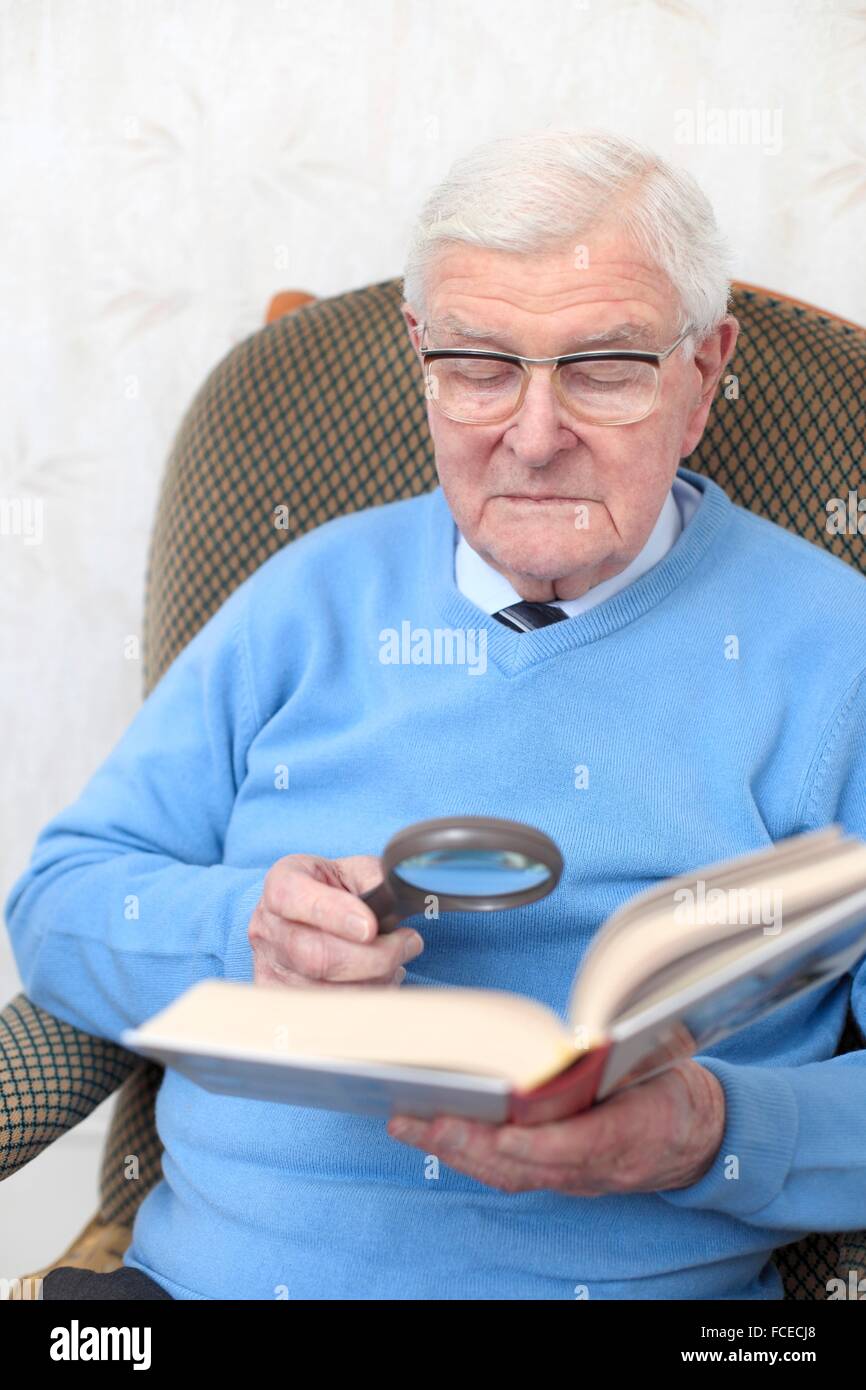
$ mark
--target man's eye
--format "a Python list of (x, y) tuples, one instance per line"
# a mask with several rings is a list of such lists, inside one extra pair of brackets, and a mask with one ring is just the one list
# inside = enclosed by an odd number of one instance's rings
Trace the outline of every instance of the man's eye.
[(472, 365), (467, 365), (460, 368), (459, 375), (461, 380), (474, 386), (492, 386), (506, 383), (512, 379), (512, 374), (506, 371), (476, 367)]
[(618, 362), (573, 364), (565, 369), (565, 378), (577, 386), (601, 390), (618, 388), (632, 383), (636, 376), (635, 364)]
[(606, 390), (618, 390), (627, 382), (627, 378), (624, 376), (617, 378), (606, 377), (602, 378), (598, 378), (594, 376), (587, 376), (582, 379), (581, 384), (597, 392), (602, 392)]

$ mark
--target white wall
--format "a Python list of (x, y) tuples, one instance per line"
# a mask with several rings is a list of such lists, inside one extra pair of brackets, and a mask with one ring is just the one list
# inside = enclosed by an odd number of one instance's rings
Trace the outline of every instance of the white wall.
[[(866, 322), (866, 134), (857, 83), (866, 55), (866, 12), (839, 0), (556, 0), (321, 0), (4, 0), (0, 7), (0, 391), (0, 500), (8, 505), (0, 539), (0, 726), (4, 730), (0, 808), (0, 893), (5, 897), (44, 822), (71, 799), (124, 730), (140, 698), (140, 665), (122, 655), (125, 637), (139, 633), (146, 547), (162, 464), (182, 411), (211, 365), (259, 324), (270, 294), (285, 286), (327, 295), (400, 273), (409, 222), (427, 188), (465, 148), (488, 136), (536, 126), (604, 125), (643, 139), (698, 174), (738, 250), (736, 274)], [(0, 1277), (23, 1271), (56, 1255), (94, 1207), (96, 1157), (108, 1105), (51, 1155), (0, 1187)], [(709, 143), (714, 114), (756, 111), (764, 133), (755, 143)], [(15, 503), (43, 509), (41, 544), (16, 533)], [(19, 988), (11, 953), (0, 929), (0, 1000)]]

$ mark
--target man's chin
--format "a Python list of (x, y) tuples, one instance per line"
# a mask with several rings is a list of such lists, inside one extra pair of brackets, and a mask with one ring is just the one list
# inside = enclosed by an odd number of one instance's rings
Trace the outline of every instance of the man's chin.
[(491, 563), (517, 587), (516, 578), (531, 582), (552, 583), (565, 577), (595, 569), (606, 557), (587, 550), (559, 551), (551, 548), (549, 543), (538, 545), (491, 545), (488, 552)]

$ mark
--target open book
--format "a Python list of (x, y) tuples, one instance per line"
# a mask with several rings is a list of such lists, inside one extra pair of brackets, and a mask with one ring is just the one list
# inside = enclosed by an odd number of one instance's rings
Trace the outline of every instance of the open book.
[(573, 988), (566, 1023), (541, 1003), (502, 991), (414, 986), (306, 988), (265, 987), (217, 980), (200, 982), (139, 1028), (123, 1033), (124, 1045), (181, 1072), (209, 1090), (238, 1096), (375, 1115), (455, 1113), (491, 1122), (539, 1123), (573, 1114), (707, 1046), (811, 988), (845, 974), (866, 952), (866, 843), (833, 826), (780, 841), (770, 849), (694, 871), (637, 895), (608, 919), (593, 941)]

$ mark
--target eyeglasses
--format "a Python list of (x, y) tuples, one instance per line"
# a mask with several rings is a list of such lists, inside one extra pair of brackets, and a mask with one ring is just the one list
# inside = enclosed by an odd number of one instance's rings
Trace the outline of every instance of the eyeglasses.
[(476, 349), (426, 347), (427, 325), (421, 323), (422, 337), (419, 351), (423, 365), (426, 397), (449, 419), (468, 424), (490, 424), (504, 421), (521, 409), (534, 364), (553, 364), (553, 386), (559, 402), (576, 418), (587, 423), (610, 426), (634, 423), (649, 415), (657, 403), (660, 385), (660, 367), (693, 331), (690, 325), (671, 346), (660, 352), (616, 349), (573, 353), (557, 358), (528, 358), (509, 353)]

